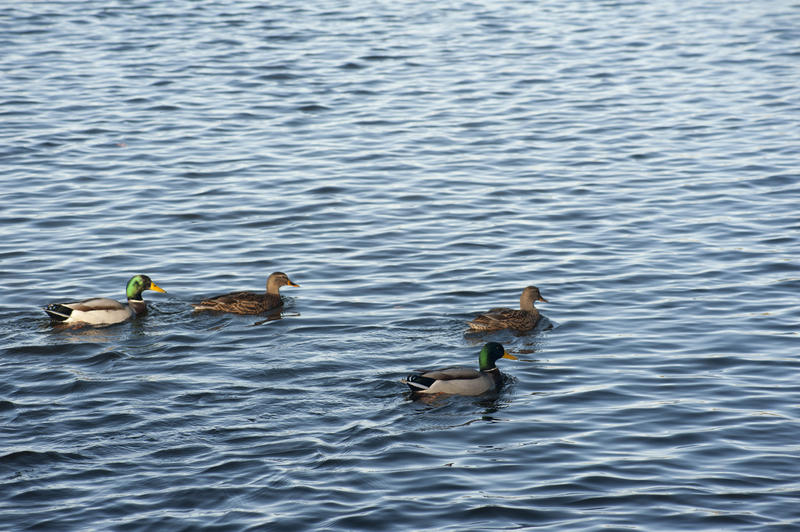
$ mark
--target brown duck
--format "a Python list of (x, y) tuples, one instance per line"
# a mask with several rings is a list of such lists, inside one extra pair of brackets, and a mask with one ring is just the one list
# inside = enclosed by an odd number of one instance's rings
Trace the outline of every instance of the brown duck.
[(243, 291), (235, 292), (206, 299), (197, 304), (192, 305), (195, 310), (208, 310), (244, 314), (258, 314), (281, 307), (284, 303), (279, 293), (280, 287), (285, 286), (299, 287), (299, 285), (291, 281), (284, 272), (274, 272), (267, 278), (266, 293), (259, 293)]
[(529, 286), (524, 289), (520, 298), (520, 310), (505, 308), (493, 308), (486, 313), (478, 316), (467, 324), (471, 329), (485, 331), (497, 330), (507, 328), (521, 330), (528, 330), (534, 327), (540, 318), (540, 314), (534, 305), (534, 301), (549, 302), (541, 296), (538, 288), (534, 286)]

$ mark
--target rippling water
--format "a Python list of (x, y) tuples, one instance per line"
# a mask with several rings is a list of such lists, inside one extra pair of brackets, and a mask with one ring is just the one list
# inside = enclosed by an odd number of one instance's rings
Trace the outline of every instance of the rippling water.
[[(4, 182), (0, 220), (0, 369), (0, 523), (12, 530), (345, 529), (419, 530), (552, 529), (794, 529), (800, 525), (800, 364), (798, 360), (800, 88), (800, 6), (795, 2), (379, 2), (219, 2), (13, 2), (0, 9), (0, 168)], [(413, 368), (475, 363), (482, 342), (496, 339), (524, 360), (501, 362), (508, 384), (498, 396), (411, 401), (399, 380)], [(53, 329), (39, 306), (97, 295), (124, 299), (124, 283), (135, 273), (148, 273), (168, 294), (150, 293), (148, 316), (107, 328)], [(286, 271), (302, 288), (283, 290), (289, 301), (280, 320), (191, 311), (190, 302), (229, 290), (259, 290), (274, 270)], [(515, 305), (527, 284), (536, 284), (550, 303), (539, 305), (547, 320), (529, 334), (465, 335), (465, 321), (489, 307)]]

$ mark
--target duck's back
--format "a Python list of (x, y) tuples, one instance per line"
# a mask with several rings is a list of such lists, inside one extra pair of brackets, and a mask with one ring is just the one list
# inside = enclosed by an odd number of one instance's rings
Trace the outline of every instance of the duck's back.
[(258, 314), (281, 306), (284, 303), (279, 295), (241, 291), (218, 296), (204, 300), (194, 306), (195, 310), (209, 310), (222, 311), (240, 314)]
[(534, 327), (539, 318), (539, 314), (537, 310), (530, 311), (506, 308), (495, 308), (490, 310), (486, 313), (478, 316), (472, 321), (468, 322), (468, 326), (475, 330), (494, 330), (506, 328), (512, 328), (522, 330), (530, 329)]
[(479, 378), (482, 374), (481, 372), (475, 369), (467, 367), (453, 367), (449, 368), (444, 368), (435, 370), (425, 371), (421, 373), (422, 376), (433, 379), (438, 380), (468, 379)]

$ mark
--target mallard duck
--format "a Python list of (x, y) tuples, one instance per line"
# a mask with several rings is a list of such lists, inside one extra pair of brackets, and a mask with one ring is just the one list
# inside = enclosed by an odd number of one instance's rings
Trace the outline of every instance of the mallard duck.
[(549, 302), (541, 296), (538, 288), (534, 286), (529, 286), (524, 289), (520, 298), (520, 309), (500, 308), (493, 308), (486, 313), (478, 316), (467, 324), (472, 329), (486, 331), (508, 328), (520, 330), (528, 330), (533, 328), (541, 317), (534, 305), (534, 301)]
[(134, 316), (146, 313), (147, 308), (142, 296), (142, 291), (151, 290), (163, 293), (167, 292), (158, 286), (146, 275), (139, 274), (134, 276), (128, 281), (126, 289), (127, 305), (108, 298), (94, 298), (72, 303), (55, 303), (45, 306), (44, 310), (54, 322), (69, 324), (80, 323), (95, 325), (108, 325), (122, 322)]
[(440, 393), (470, 396), (480, 395), (486, 392), (499, 389), (502, 384), (502, 376), (494, 363), (501, 358), (516, 360), (519, 358), (507, 353), (502, 345), (496, 342), (490, 342), (485, 344), (479, 355), (479, 370), (463, 367), (455, 367), (423, 372), (410, 375), (401, 381), (409, 386), (413, 394), (436, 394)]
[(266, 293), (258, 293), (243, 291), (226, 294), (203, 300), (198, 304), (193, 304), (194, 310), (210, 310), (249, 315), (262, 313), (283, 306), (283, 301), (279, 293), (280, 287), (285, 286), (299, 287), (299, 285), (291, 281), (284, 272), (274, 272), (267, 278)]

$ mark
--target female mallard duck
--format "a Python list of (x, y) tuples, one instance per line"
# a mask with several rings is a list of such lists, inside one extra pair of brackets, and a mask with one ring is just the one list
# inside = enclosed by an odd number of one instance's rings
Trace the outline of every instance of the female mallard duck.
[(534, 301), (549, 302), (541, 296), (538, 288), (534, 286), (529, 286), (524, 289), (520, 298), (520, 310), (505, 308), (493, 308), (486, 313), (478, 316), (472, 321), (468, 322), (469, 327), (474, 330), (489, 331), (507, 328), (516, 329), (521, 331), (532, 329), (541, 317), (534, 305)]
[(146, 275), (139, 274), (132, 277), (128, 282), (126, 289), (127, 305), (108, 298), (94, 298), (72, 303), (56, 303), (45, 306), (44, 310), (54, 322), (69, 324), (76, 323), (82, 323), (94, 325), (108, 325), (122, 322), (134, 316), (146, 313), (147, 308), (142, 296), (142, 291), (149, 290), (165, 293), (166, 291), (159, 287)]
[(262, 313), (283, 306), (283, 301), (279, 293), (280, 287), (285, 286), (300, 287), (291, 281), (285, 273), (279, 272), (274, 272), (267, 278), (266, 293), (258, 293), (243, 291), (235, 292), (206, 299), (197, 304), (193, 304), (194, 310), (210, 310), (249, 315)]
[(479, 371), (471, 368), (459, 367), (448, 368), (409, 375), (403, 382), (409, 386), (414, 394), (436, 394), (440, 393), (470, 396), (480, 395), (486, 392), (499, 389), (502, 384), (502, 376), (494, 363), (501, 358), (516, 360), (519, 358), (507, 353), (502, 345), (496, 342), (490, 342), (485, 344), (479, 355)]

